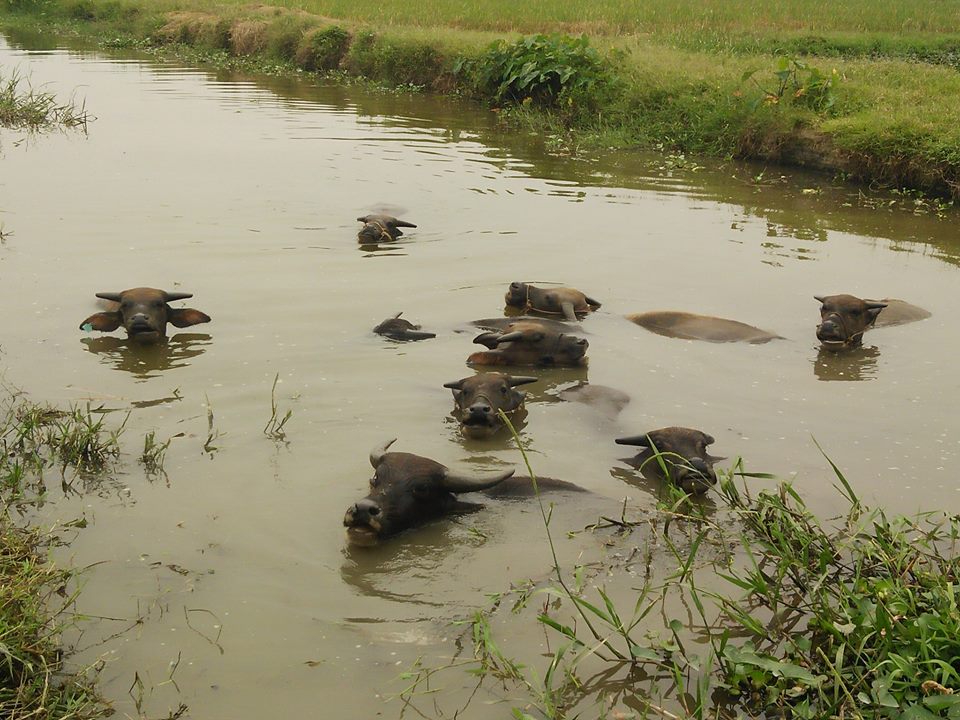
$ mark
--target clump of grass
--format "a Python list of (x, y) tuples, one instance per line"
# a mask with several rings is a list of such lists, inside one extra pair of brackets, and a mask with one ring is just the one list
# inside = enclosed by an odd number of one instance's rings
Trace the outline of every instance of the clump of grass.
[[(721, 479), (718, 495), (727, 505), (735, 531), (697, 512), (689, 498), (677, 497), (657, 514), (667, 522), (604, 518), (593, 527), (626, 532), (647, 524), (677, 563), (659, 582), (651, 575), (651, 550), (645, 551), (646, 572), (627, 604), (584, 577), (583, 567), (564, 571), (557, 560), (550, 525), (552, 512), (539, 501), (548, 544), (553, 552), (553, 581), (496, 595), (491, 609), (476, 612), (468, 622), (475, 651), (470, 673), (495, 680), (514, 698), (519, 688), (526, 700), (512, 711), (515, 718), (572, 718), (578, 708), (602, 706), (608, 693), (631, 696), (631, 706), (661, 717), (788, 717), (800, 719), (847, 717), (957, 718), (960, 714), (960, 612), (958, 606), (960, 516), (935, 513), (890, 519), (882, 511), (865, 508), (841, 472), (829, 459), (847, 510), (835, 525), (820, 523), (788, 482), (754, 496), (734, 480), (769, 475), (746, 472), (739, 460)], [(491, 618), (507, 595), (518, 595), (513, 612), (524, 611), (536, 595), (544, 596), (535, 620), (547, 633), (546, 667), (541, 671), (513, 656), (493, 634)], [(419, 666), (403, 698), (409, 703), (438, 670)], [(682, 545), (667, 533), (680, 517), (687, 531)]]
[(152, 430), (144, 435), (144, 447), (139, 460), (148, 474), (155, 475), (162, 474), (164, 471), (163, 467), (166, 453), (172, 439), (168, 439), (162, 443), (157, 441), (156, 432)]
[(281, 441), (286, 439), (286, 434), (284, 430), (285, 426), (292, 416), (292, 409), (288, 409), (281, 417), (276, 398), (276, 387), (279, 381), (279, 373), (276, 373), (271, 390), (271, 415), (263, 429), (263, 433), (272, 439)]
[(73, 599), (63, 589), (71, 579), (71, 571), (59, 568), (43, 555), (43, 549), (52, 540), (35, 530), (16, 527), (5, 513), (0, 518), (0, 605), (0, 716), (13, 720), (77, 720), (107, 716), (112, 712), (100, 702), (92, 685), (92, 678), (83, 673), (72, 677), (63, 675), (63, 656), (57, 639), (64, 626), (56, 618)]
[(0, 73), (0, 125), (16, 129), (27, 129), (36, 131), (59, 127), (74, 128), (79, 127), (85, 129), (91, 119), (82, 101), (78, 104), (72, 100), (61, 104), (53, 94), (34, 89), (15, 69), (6, 78)]

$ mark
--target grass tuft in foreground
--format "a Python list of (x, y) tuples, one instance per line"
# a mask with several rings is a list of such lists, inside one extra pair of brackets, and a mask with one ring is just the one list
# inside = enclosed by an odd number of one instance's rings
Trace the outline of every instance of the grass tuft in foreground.
[[(541, 504), (542, 518), (554, 560), (553, 581), (518, 586), (492, 597), (493, 604), (467, 621), (474, 649), (474, 661), (455, 660), (450, 667), (465, 668), (494, 694), (508, 697), (517, 719), (593, 717), (642, 718), (903, 718), (907, 720), (960, 717), (960, 612), (958, 606), (960, 516), (935, 513), (893, 519), (863, 506), (842, 473), (829, 459), (846, 506), (843, 516), (826, 525), (816, 518), (790, 483), (782, 483), (753, 497), (737, 478), (771, 479), (769, 475), (745, 472), (739, 460), (726, 474), (717, 493), (729, 516), (721, 522), (694, 499), (669, 492), (654, 515), (637, 520), (603, 518), (588, 531), (619, 534), (632, 544), (640, 534), (647, 550), (635, 545), (627, 560), (592, 575), (584, 568), (563, 569), (557, 560), (549, 508)], [(511, 638), (525, 629), (517, 626), (498, 639), (492, 628), (506, 623), (541, 626), (547, 651), (530, 659), (511, 656)], [(412, 705), (440, 669), (419, 666), (402, 677), (408, 683), (400, 698)], [(605, 588), (595, 578), (615, 575), (641, 585), (625, 592), (622, 581)], [(504, 618), (508, 596), (514, 599), (510, 617)], [(653, 544), (668, 550), (655, 554)]]

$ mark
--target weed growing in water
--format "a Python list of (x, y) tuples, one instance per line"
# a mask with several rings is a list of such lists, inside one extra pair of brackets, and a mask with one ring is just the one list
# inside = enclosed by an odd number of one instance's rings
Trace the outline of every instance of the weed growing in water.
[(166, 452), (171, 442), (169, 438), (163, 443), (157, 442), (155, 431), (151, 431), (144, 436), (144, 448), (139, 460), (148, 474), (157, 475), (164, 473), (163, 466)]
[(92, 119), (85, 109), (85, 103), (78, 104), (72, 100), (60, 105), (52, 93), (38, 91), (31, 87), (15, 69), (7, 78), (0, 75), (0, 125), (16, 129), (42, 130), (57, 127), (75, 128), (79, 127), (85, 130), (88, 122)]
[[(649, 542), (663, 542), (676, 566), (657, 582), (651, 577), (651, 551), (640, 558), (647, 568), (627, 607), (604, 588), (584, 580), (582, 568), (575, 568), (570, 582), (554, 556), (553, 582), (495, 595), (492, 607), (475, 613), (469, 621), (475, 656), (469, 672), (522, 690), (528, 698), (512, 711), (515, 718), (564, 718), (582, 707), (630, 698), (629, 707), (662, 717), (855, 717), (960, 718), (960, 613), (957, 609), (959, 517), (930, 513), (914, 518), (888, 519), (883, 512), (865, 509), (838, 467), (828, 459), (848, 509), (836, 527), (824, 527), (788, 482), (754, 496), (737, 479), (771, 476), (746, 472), (740, 461), (722, 475), (717, 496), (724, 501), (738, 530), (703, 516), (682, 492), (666, 498), (656, 516), (639, 521), (604, 518), (591, 528), (627, 532), (649, 524)], [(513, 612), (521, 612), (535, 595), (546, 596), (535, 621), (561, 641), (555, 646), (548, 637), (547, 668), (539, 675), (500, 644), (491, 630), (493, 616), (506, 596), (520, 594)], [(686, 542), (679, 544), (667, 534), (670, 523), (682, 518)], [(551, 550), (550, 512), (541, 502), (541, 512)], [(419, 667), (414, 676), (426, 680), (439, 670)], [(412, 700), (415, 682), (405, 700)]]
[(285, 440), (286, 434), (283, 428), (292, 416), (292, 410), (288, 409), (282, 417), (279, 416), (279, 410), (276, 399), (276, 387), (279, 381), (279, 373), (277, 373), (273, 382), (271, 393), (271, 415), (269, 420), (263, 429), (263, 433), (274, 440), (281, 441)]

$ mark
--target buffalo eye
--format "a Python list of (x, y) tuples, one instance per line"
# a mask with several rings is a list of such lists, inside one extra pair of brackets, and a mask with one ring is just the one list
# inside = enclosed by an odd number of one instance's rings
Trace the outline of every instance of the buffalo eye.
[(414, 496), (420, 499), (428, 499), (432, 494), (432, 489), (430, 483), (418, 483), (413, 486), (412, 491)]
[(162, 307), (165, 303), (164, 302), (159, 300), (156, 300), (151, 303), (154, 308), (158, 308)]
[(505, 386), (501, 386), (500, 391), (502, 395), (506, 396), (508, 393), (508, 388)]

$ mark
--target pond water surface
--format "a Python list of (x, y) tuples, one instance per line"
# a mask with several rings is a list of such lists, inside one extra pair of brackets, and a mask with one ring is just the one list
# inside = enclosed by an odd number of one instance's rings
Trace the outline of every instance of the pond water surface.
[[(591, 344), (588, 370), (536, 371), (523, 432), (536, 471), (590, 488), (591, 500), (556, 509), (558, 527), (579, 529), (626, 498), (639, 509), (656, 505), (655, 487), (634, 478), (613, 438), (670, 425), (698, 427), (715, 436), (714, 454), (745, 458), (748, 468), (792, 479), (813, 508), (827, 517), (842, 503), (814, 437), (868, 503), (905, 511), (960, 508), (958, 380), (960, 325), (952, 315), (960, 277), (957, 219), (910, 213), (814, 177), (735, 165), (698, 168), (688, 161), (615, 152), (575, 158), (549, 154), (543, 137), (498, 127), (494, 113), (429, 96), (380, 94), (298, 80), (245, 77), (66, 49), (30, 50), (0, 40), (0, 65), (65, 98), (76, 92), (95, 119), (88, 130), (31, 137), (0, 130), (0, 305), (4, 310), (0, 348), (4, 382), (41, 401), (110, 407), (107, 423), (127, 421), (117, 479), (46, 505), (45, 522), (87, 518), (63, 556), (88, 569), (78, 608), (94, 618), (84, 625), (77, 662), (105, 661), (101, 687), (122, 715), (159, 717), (185, 703), (196, 718), (397, 717), (403, 672), (419, 658), (450, 657), (457, 628), (449, 624), (516, 580), (546, 577), (551, 566), (538, 511), (530, 504), (501, 502), (456, 520), (437, 522), (379, 549), (348, 549), (341, 523), (345, 509), (367, 491), (369, 448), (396, 436), (396, 449), (423, 454), (460, 469), (487, 470), (521, 462), (507, 436), (480, 443), (459, 438), (444, 383), (470, 375), (471, 319), (503, 315), (503, 294), (512, 279), (573, 285), (604, 303), (582, 326)], [(179, 332), (164, 348), (139, 352), (118, 339), (78, 330), (79, 321), (97, 310), (94, 293), (140, 286), (193, 292), (189, 305), (212, 315), (213, 322)], [(922, 323), (870, 331), (862, 351), (846, 357), (821, 356), (814, 335), (820, 294), (842, 293), (906, 299), (934, 313)], [(624, 320), (624, 313), (673, 309), (730, 317), (786, 337), (765, 345), (709, 344), (658, 337)], [(420, 225), (394, 244), (360, 247), (354, 217), (385, 208)], [(556, 399), (556, 392), (584, 380), (630, 394), (623, 412)], [(403, 346), (373, 335), (369, 329), (398, 310), (438, 334), (437, 339)], [(135, 460), (147, 431), (171, 442), (162, 477), (148, 476)], [(559, 543), (565, 559), (601, 557), (603, 541), (583, 536)], [(275, 376), (278, 412), (292, 411), (283, 442), (265, 437)], [(510, 717), (508, 703), (473, 706), (460, 717)]]

